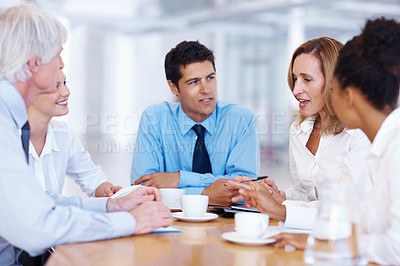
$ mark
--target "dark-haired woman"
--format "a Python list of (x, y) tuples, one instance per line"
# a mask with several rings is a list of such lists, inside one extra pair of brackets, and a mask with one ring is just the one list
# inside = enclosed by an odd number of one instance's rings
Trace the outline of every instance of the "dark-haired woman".
[(365, 194), (363, 210), (362, 229), (365, 236), (366, 254), (369, 260), (381, 264), (400, 265), (400, 110), (397, 106), (398, 102), (400, 79), (400, 24), (394, 21), (381, 18), (373, 21), (368, 21), (361, 35), (354, 38), (348, 42), (341, 52), (334, 72), (335, 76), (332, 85), (332, 103), (337, 115), (347, 128), (360, 128), (368, 137), (372, 144), (371, 150), (367, 162), (370, 181), (374, 189)]
[[(360, 128), (367, 136), (372, 143), (367, 162), (369, 177), (368, 183), (372, 183), (371, 190), (365, 190), (361, 224), (365, 247), (365, 253), (369, 261), (381, 264), (400, 265), (400, 133), (400, 111), (397, 104), (399, 95), (400, 75), (400, 24), (392, 20), (379, 19), (372, 21), (368, 21), (361, 35), (355, 37), (344, 46), (339, 55), (332, 82), (332, 104), (338, 117), (347, 128)], [(275, 237), (278, 241), (275, 246), (280, 247), (289, 244), (303, 250), (306, 244), (307, 235), (301, 234), (281, 234)]]

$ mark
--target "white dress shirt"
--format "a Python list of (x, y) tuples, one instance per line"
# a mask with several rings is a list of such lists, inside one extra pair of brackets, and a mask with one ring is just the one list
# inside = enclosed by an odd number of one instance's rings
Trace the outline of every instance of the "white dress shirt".
[(364, 133), (360, 129), (352, 130), (344, 129), (340, 134), (334, 135), (322, 135), (319, 144), (316, 154), (314, 155), (309, 151), (306, 145), (312, 131), (314, 123), (313, 118), (309, 118), (298, 125), (296, 121), (292, 124), (290, 129), (289, 152), (289, 163), (291, 175), (294, 184), (285, 191), (287, 200), (283, 203), (286, 207), (286, 217), (285, 226), (297, 228), (312, 229), (315, 221), (318, 205), (318, 196), (317, 181), (326, 178), (352, 182), (357, 183), (361, 179), (365, 178), (366, 170), (363, 161), (370, 146), (370, 142)]
[(369, 178), (372, 184), (372, 189), (365, 195), (363, 204), (362, 229), (365, 236), (364, 242), (366, 246), (366, 254), (369, 260), (381, 264), (400, 265), (400, 108), (397, 108), (385, 119), (378, 132), (372, 144), (371, 152), (367, 158)]
[(89, 153), (84, 148), (77, 136), (72, 132), (66, 123), (62, 121), (52, 120), (49, 124), (44, 147), (40, 156), (38, 156), (34, 147), (31, 142), (29, 147), (30, 159), (29, 165), (34, 172), (39, 183), (44, 191), (61, 194), (64, 183), (65, 176), (72, 178), (78, 183), (84, 192), (89, 196), (94, 196), (95, 191), (98, 186), (107, 180), (107, 178), (99, 166), (96, 166), (91, 159)]
[[(135, 231), (135, 220), (132, 215), (126, 212), (108, 213), (100, 213), (85, 211), (80, 208), (59, 206), (43, 192), (27, 164), (20, 137), (20, 129), (28, 119), (24, 100), (15, 88), (7, 80), (0, 80), (0, 124), (2, 129), (0, 133), (0, 235), (0, 265), (15, 265), (15, 248), (23, 249), (33, 256), (43, 253), (48, 247), (69, 243), (91, 241), (130, 235)], [(108, 199), (96, 199), (97, 204), (105, 206)]]

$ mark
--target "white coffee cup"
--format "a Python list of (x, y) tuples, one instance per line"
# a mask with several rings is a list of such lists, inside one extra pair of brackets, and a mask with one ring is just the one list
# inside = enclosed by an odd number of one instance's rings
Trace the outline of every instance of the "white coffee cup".
[(181, 196), (185, 194), (185, 190), (184, 189), (164, 188), (159, 189), (159, 190), (162, 197), (161, 202), (165, 205), (171, 209), (180, 209), (180, 207), (177, 203), (177, 199), (181, 197)]
[(252, 239), (258, 239), (262, 237), (266, 232), (268, 228), (269, 222), (269, 216), (266, 214), (255, 213), (245, 212), (235, 213), (235, 229), (241, 238)]
[(208, 206), (209, 197), (204, 195), (183, 195), (176, 201), (178, 202), (180, 201), (181, 208), (183, 212), (186, 217), (203, 217), (205, 214), (207, 210)]

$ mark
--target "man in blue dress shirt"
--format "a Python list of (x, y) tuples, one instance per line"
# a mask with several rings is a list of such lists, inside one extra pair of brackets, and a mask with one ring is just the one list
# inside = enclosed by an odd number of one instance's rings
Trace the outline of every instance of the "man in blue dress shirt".
[[(165, 102), (148, 107), (142, 114), (132, 164), (131, 179), (132, 183), (153, 186), (159, 188), (184, 188), (187, 194), (199, 194), (208, 195), (211, 203), (220, 204), (230, 204), (232, 196), (239, 192), (227, 185), (226, 181), (236, 176), (257, 177), (259, 169), (259, 151), (256, 134), (256, 117), (249, 109), (233, 104), (227, 104), (217, 100), (218, 96), (216, 73), (213, 52), (197, 41), (183, 41), (170, 51), (165, 57), (165, 72), (171, 92), (179, 98), (179, 103), (173, 103)], [(195, 160), (193, 160), (197, 134), (192, 128), (195, 124), (200, 124), (205, 128), (204, 139), (205, 146), (209, 156), (212, 170), (205, 173), (193, 172)]]
[[(66, 206), (60, 206), (43, 192), (27, 164), (26, 156), (21, 139), (21, 129), (26, 130), (25, 126), (28, 119), (26, 108), (30, 106), (38, 94), (55, 93), (58, 73), (64, 66), (60, 54), (67, 37), (66, 29), (57, 18), (31, 4), (22, 4), (8, 9), (0, 14), (0, 123), (1, 127), (0, 140), (0, 265), (16, 265), (16, 260), (21, 258), (21, 248), (32, 256), (41, 255), (48, 247), (69, 243), (99, 240), (149, 232), (161, 226), (167, 226), (172, 223), (170, 210), (160, 202), (147, 201), (132, 211), (140, 200), (152, 200), (159, 192), (148, 190), (151, 188), (137, 189), (147, 195), (145, 198), (132, 194), (118, 199), (101, 198), (81, 201), (81, 208)], [(43, 263), (27, 255), (23, 258), (30, 259), (37, 265)]]

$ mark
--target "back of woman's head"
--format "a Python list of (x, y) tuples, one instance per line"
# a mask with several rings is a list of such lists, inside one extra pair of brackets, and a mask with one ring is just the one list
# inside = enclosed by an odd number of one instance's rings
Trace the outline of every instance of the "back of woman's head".
[(382, 110), (387, 107), (393, 108), (397, 106), (397, 102), (399, 94), (400, 72), (400, 24), (394, 20), (390, 20), (383, 18), (372, 20), (368, 20), (361, 34), (355, 37), (346, 44), (340, 53), (334, 74), (338, 79), (341, 88), (345, 88), (351, 86), (359, 89), (369, 102), (378, 110)]
[[(288, 84), (291, 90), (293, 91), (295, 83), (293, 77), (293, 68), (295, 60), (300, 54), (312, 54), (319, 60), (322, 73), (325, 79), (324, 93), (325, 109), (327, 115), (327, 119), (321, 128), (321, 133), (326, 134), (335, 134), (339, 133), (343, 130), (343, 126), (334, 113), (331, 103), (331, 97), (329, 92), (330, 84), (338, 55), (340, 50), (344, 46), (341, 42), (329, 37), (321, 37), (319, 38), (310, 40), (304, 43), (296, 49), (290, 62), (288, 73)], [(298, 122), (301, 123), (305, 118), (300, 115)]]

